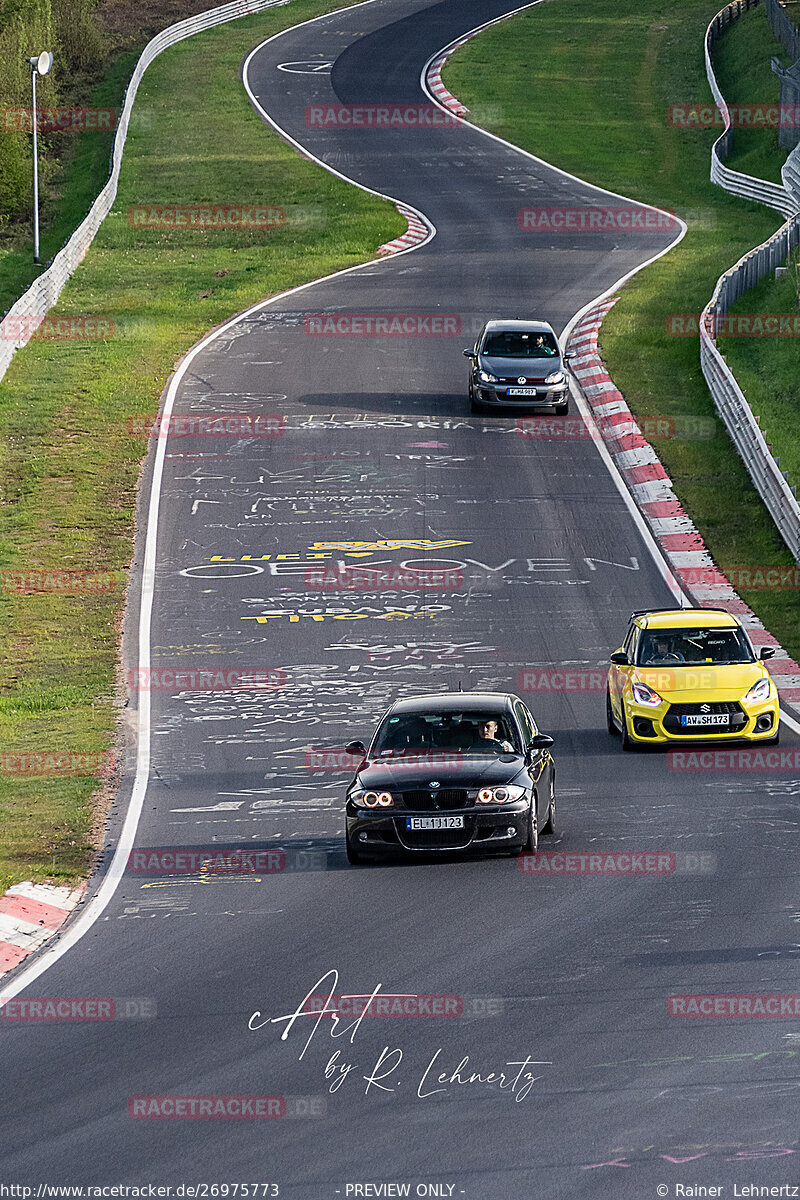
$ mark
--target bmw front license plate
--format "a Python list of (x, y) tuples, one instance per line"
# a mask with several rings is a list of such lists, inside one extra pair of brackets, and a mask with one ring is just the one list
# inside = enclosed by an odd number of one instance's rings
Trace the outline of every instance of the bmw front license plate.
[(681, 722), (682, 726), (729, 726), (729, 714), (697, 714), (695, 715), (681, 715)]
[(530, 396), (534, 397), (538, 394), (536, 388), (526, 387), (512, 387), (508, 389), (507, 395), (512, 396)]
[(441, 830), (464, 829), (464, 816), (458, 816), (416, 817), (406, 819), (406, 830)]

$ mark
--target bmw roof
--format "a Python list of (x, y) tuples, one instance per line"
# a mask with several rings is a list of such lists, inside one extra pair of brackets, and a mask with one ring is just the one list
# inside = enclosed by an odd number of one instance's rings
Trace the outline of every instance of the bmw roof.
[(430, 693), (397, 701), (391, 707), (392, 714), (428, 711), (456, 712), (463, 711), (484, 711), (488, 708), (499, 711), (510, 706), (517, 697), (509, 693), (489, 692), (452, 692)]

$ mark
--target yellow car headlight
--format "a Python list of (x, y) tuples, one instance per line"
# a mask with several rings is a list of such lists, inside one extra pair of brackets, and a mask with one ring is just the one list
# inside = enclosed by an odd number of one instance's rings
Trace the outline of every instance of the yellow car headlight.
[(770, 678), (766, 677), (757, 681), (742, 698), (743, 703), (748, 703), (752, 704), (762, 702), (768, 699), (770, 693), (771, 683)]
[(663, 703), (663, 698), (646, 684), (637, 681), (632, 684), (632, 691), (634, 699), (637, 704), (653, 707), (657, 707)]

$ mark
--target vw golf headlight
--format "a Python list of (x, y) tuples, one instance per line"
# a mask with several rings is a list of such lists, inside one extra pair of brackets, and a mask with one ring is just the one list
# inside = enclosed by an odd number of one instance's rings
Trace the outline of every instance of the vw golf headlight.
[(563, 384), (565, 381), (565, 374), (559, 370), (549, 374), (545, 379), (545, 384)]
[(770, 679), (766, 676), (755, 683), (742, 698), (744, 703), (759, 703), (768, 699), (770, 692)]
[(493, 374), (483, 370), (479, 370), (479, 381), (486, 383), (498, 383), (498, 377)]
[(350, 793), (349, 798), (356, 806), (370, 809), (374, 809), (379, 807), (386, 808), (393, 806), (394, 801), (391, 793), (387, 791), (367, 790), (358, 790)]
[(512, 802), (521, 799), (525, 793), (525, 788), (521, 786), (514, 785), (510, 786), (503, 786), (491, 788), (483, 788), (478, 791), (477, 798), (478, 802), (482, 804), (503, 803)]
[(632, 691), (635, 702), (641, 705), (652, 707), (656, 707), (663, 703), (663, 698), (656, 692), (647, 685), (641, 682), (634, 682), (632, 685)]

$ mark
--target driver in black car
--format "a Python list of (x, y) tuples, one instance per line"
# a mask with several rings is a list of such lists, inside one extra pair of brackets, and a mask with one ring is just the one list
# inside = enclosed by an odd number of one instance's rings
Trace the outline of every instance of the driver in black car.
[(478, 738), (471, 744), (470, 751), (508, 753), (513, 752), (513, 747), (510, 742), (497, 737), (499, 727), (497, 720), (489, 719), (480, 724), (478, 728)]

